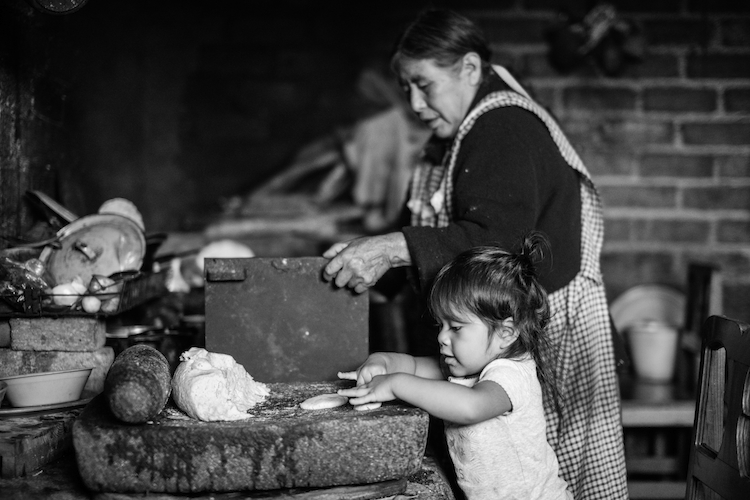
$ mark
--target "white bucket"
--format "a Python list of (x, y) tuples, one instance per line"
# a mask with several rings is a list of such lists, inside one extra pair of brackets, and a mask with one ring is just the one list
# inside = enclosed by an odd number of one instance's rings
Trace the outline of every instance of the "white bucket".
[(634, 325), (628, 330), (633, 365), (638, 378), (655, 382), (667, 382), (671, 380), (674, 373), (678, 342), (678, 329), (665, 323), (656, 321), (650, 321)]

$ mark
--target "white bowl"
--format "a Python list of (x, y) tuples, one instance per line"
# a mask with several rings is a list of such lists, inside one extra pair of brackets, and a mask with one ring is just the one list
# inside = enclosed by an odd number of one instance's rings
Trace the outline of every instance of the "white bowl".
[(22, 407), (48, 405), (76, 401), (80, 399), (84, 387), (93, 368), (82, 368), (61, 371), (37, 373), (8, 377), (4, 377), (0, 380), (8, 385), (6, 395), (10, 404), (15, 407)]

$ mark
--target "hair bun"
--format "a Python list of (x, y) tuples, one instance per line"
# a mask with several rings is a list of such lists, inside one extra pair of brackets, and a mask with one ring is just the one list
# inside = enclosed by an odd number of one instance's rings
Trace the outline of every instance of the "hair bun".
[(536, 275), (536, 265), (544, 259), (545, 255), (545, 249), (549, 251), (549, 242), (546, 236), (541, 231), (533, 231), (526, 234), (522, 240), (520, 250), (516, 255), (520, 264), (523, 266), (527, 274)]

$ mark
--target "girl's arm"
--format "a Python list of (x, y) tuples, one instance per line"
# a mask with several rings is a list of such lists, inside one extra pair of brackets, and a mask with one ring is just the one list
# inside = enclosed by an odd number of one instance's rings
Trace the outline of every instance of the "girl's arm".
[(445, 378), (439, 363), (438, 358), (434, 357), (425, 356), (423, 357), (414, 357), (416, 368), (414, 374), (415, 376), (427, 379), (438, 380), (444, 380)]
[(428, 379), (404, 373), (395, 373), (387, 375), (374, 377), (371, 382), (349, 389), (339, 390), (339, 394), (350, 397), (350, 403), (354, 405), (398, 399), (423, 409), (436, 417), (463, 425), (477, 423), (504, 414), (512, 409), (512, 405), (506, 392), (499, 384), (489, 381), (480, 382), (470, 388), (442, 380)]
[(354, 380), (360, 385), (368, 383), (376, 376), (397, 373), (404, 373), (431, 379), (444, 379), (437, 358), (427, 357), (416, 357), (406, 354), (390, 352), (377, 352), (370, 355), (364, 363), (355, 372), (338, 372), (339, 379)]

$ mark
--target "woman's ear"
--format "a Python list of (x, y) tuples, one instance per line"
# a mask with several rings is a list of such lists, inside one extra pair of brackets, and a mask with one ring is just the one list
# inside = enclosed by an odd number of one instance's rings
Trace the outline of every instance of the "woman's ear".
[(476, 86), (481, 82), (482, 76), (482, 64), (481, 57), (475, 52), (469, 52), (463, 56), (462, 63), (462, 71), (467, 78), (470, 84)]
[(519, 332), (515, 325), (514, 321), (512, 317), (507, 317), (509, 318), (504, 319), (501, 324), (497, 333), (497, 337), (499, 338), (500, 342), (500, 346), (504, 349), (508, 348), (519, 336)]

